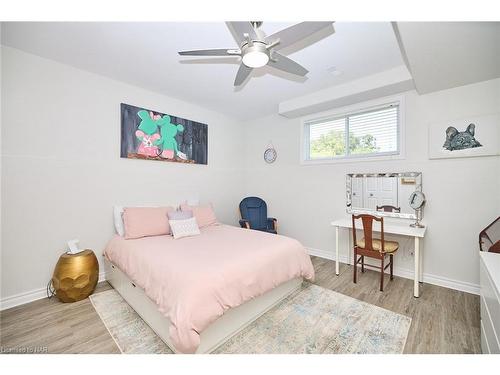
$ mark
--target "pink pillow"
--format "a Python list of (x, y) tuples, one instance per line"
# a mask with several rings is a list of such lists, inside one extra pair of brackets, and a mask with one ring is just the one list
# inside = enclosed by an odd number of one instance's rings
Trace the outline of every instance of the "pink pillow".
[(162, 235), (167, 235), (171, 233), (170, 227), (168, 221), (167, 212), (176, 210), (172, 207), (125, 207), (123, 212), (124, 234), (125, 239), (141, 238), (142, 237)]
[(192, 211), (194, 216), (195, 217), (199, 227), (200, 228), (206, 227), (212, 225), (217, 224), (217, 220), (212, 206), (211, 204), (204, 206), (190, 206), (184, 203), (180, 205), (181, 211)]

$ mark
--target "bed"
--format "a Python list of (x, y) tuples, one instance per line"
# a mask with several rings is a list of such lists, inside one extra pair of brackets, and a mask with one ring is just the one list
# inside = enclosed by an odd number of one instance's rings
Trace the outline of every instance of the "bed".
[(108, 281), (175, 353), (206, 353), (210, 352), (300, 287), (303, 279), (310, 280), (314, 279), (314, 268), (301, 243), (288, 237), (223, 225), (212, 225), (201, 229), (201, 235), (176, 240), (169, 236), (159, 236), (128, 240), (117, 235), (112, 238), (104, 251), (106, 275)]

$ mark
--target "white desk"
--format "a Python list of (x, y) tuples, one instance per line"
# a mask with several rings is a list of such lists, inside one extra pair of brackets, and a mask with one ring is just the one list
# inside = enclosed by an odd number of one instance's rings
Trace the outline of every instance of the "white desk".
[[(426, 228), (414, 228), (409, 226), (410, 222), (408, 221), (397, 222), (384, 219), (384, 233), (400, 235), (412, 237), (414, 238), (414, 244), (415, 248), (414, 253), (414, 297), (419, 297), (420, 291), (419, 282), (422, 282), (422, 260), (420, 248), (420, 239), (424, 237)], [(352, 230), (352, 217), (345, 217), (340, 219), (332, 221), (331, 225), (335, 227), (336, 241), (335, 255), (336, 259), (336, 275), (339, 275), (339, 228), (346, 228)], [(350, 247), (351, 237), (349, 237), (348, 246), (348, 259), (350, 259), (351, 250)], [(377, 232), (376, 228), (381, 228), (375, 224), (374, 227), (374, 231)], [(362, 228), (361, 223), (359, 228)], [(349, 232), (349, 236), (351, 236), (350, 231)]]

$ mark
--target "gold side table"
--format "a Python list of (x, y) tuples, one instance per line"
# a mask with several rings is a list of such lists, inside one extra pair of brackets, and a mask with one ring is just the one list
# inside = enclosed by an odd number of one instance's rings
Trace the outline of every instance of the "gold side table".
[(76, 254), (70, 254), (66, 253), (61, 255), (55, 267), (52, 279), (52, 283), (58, 298), (61, 302), (75, 302), (87, 298), (94, 290), (97, 284), (99, 271), (99, 265), (96, 256), (92, 250), (87, 249)]

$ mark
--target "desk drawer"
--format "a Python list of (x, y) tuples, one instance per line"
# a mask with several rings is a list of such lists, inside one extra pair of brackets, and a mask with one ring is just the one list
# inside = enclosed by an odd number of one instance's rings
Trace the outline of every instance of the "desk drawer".
[(497, 336), (494, 330), (492, 320), (484, 299), (481, 295), (481, 330), (482, 339), (481, 337), (482, 345), (484, 340), (488, 341), (487, 342), (487, 347), (482, 347), (483, 353), (488, 352), (492, 354), (500, 354), (500, 344)]
[(482, 354), (491, 354), (485, 332), (483, 323), (481, 320), (480, 324), (481, 332), (481, 348)]
[(488, 310), (493, 326), (493, 328), (498, 338), (500, 335), (500, 301), (492, 281), (485, 266), (481, 260), (480, 265), (480, 275), (481, 295)]

